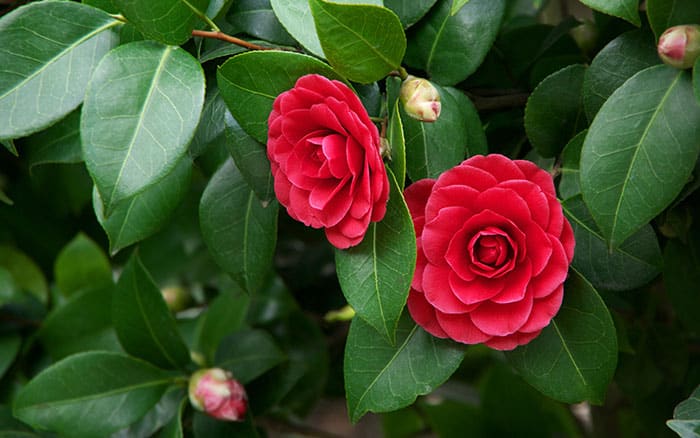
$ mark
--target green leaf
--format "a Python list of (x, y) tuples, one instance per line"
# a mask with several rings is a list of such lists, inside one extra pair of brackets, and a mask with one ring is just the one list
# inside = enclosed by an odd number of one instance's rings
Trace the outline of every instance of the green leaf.
[(186, 194), (189, 187), (192, 171), (192, 162), (185, 156), (171, 172), (158, 183), (149, 187), (144, 191), (118, 203), (111, 214), (106, 218), (100, 194), (95, 187), (93, 191), (93, 207), (98, 221), (107, 234), (110, 244), (110, 252), (114, 254), (120, 250), (151, 235), (160, 229), (170, 217)]
[(600, 108), (615, 90), (636, 73), (644, 69), (657, 64), (661, 62), (657, 54), (655, 42), (652, 34), (641, 30), (635, 30), (623, 34), (611, 41), (598, 53), (585, 73), (583, 87), (583, 102), (588, 120), (592, 121)]
[(180, 401), (177, 413), (173, 416), (171, 420), (163, 427), (157, 436), (159, 438), (183, 438), (184, 435), (182, 425), (182, 420), (183, 414), (186, 408), (190, 404), (187, 396)]
[(344, 294), (348, 302), (354, 309), (359, 317), (363, 319), (391, 344), (395, 343), (395, 331), (401, 314), (406, 302), (416, 263), (416, 239), (412, 220), (401, 191), (391, 171), (387, 170), (389, 178), (390, 190), (386, 214), (380, 222), (370, 224), (363, 241), (357, 246), (344, 250), (335, 250), (335, 259), (337, 276)]
[(217, 438), (230, 437), (253, 438), (259, 438), (260, 435), (252, 421), (252, 414), (248, 413), (244, 420), (240, 422), (222, 421), (209, 416), (201, 412), (195, 412), (192, 423), (195, 438)]
[(289, 34), (301, 44), (306, 50), (319, 57), (324, 59), (324, 53), (316, 31), (310, 6), (308, 1), (288, 0), (270, 0), (271, 5), (274, 12), (278, 19)]
[(246, 293), (236, 290), (224, 290), (215, 298), (210, 303), (204, 315), (197, 334), (197, 348), (204, 356), (209, 363), (213, 363), (216, 351), (222, 339), (237, 330), (243, 326), (250, 302), (250, 298)]
[(505, 0), (472, 0), (461, 8), (457, 14), (451, 15), (452, 0), (440, 0), (424, 19), (413, 28), (409, 38), (409, 43), (405, 61), (409, 66), (427, 71), (431, 79), (442, 85), (455, 85), (470, 76), (480, 65), (496, 39), (505, 10)]
[(692, 23), (700, 23), (700, 3), (694, 0), (647, 0), (646, 5), (646, 12), (652, 29), (657, 38), (668, 28), (676, 25), (680, 25)]
[(450, 12), (450, 15), (456, 15), (462, 7), (470, 1), (471, 0), (453, 0)]
[(584, 130), (579, 133), (573, 138), (569, 142), (564, 148), (561, 155), (561, 165), (559, 169), (561, 174), (560, 181), (558, 187), (560, 197), (565, 200), (581, 193), (580, 184), (580, 170), (579, 172), (581, 150), (588, 130)]
[(19, 335), (13, 334), (4, 334), (0, 336), (0, 380), (12, 364), (19, 351), (22, 344), (22, 339)]
[(270, 0), (239, 0), (233, 3), (226, 16), (226, 21), (236, 29), (236, 33), (243, 32), (254, 37), (264, 40), (284, 45), (292, 45), (296, 42), (286, 31), (278, 20), (270, 4)]
[(696, 225), (690, 231), (685, 243), (675, 239), (669, 240), (664, 250), (663, 282), (670, 301), (677, 317), (683, 324), (692, 331), (700, 333), (700, 294), (692, 293), (700, 282), (700, 228)]
[(693, 90), (697, 101), (700, 103), (700, 57), (695, 63), (693, 69), (693, 74), (692, 72), (693, 78), (692, 80), (693, 84)]
[(65, 297), (69, 297), (83, 289), (103, 286), (112, 283), (112, 273), (109, 261), (100, 247), (88, 237), (81, 232), (63, 248), (56, 258), (54, 269), (54, 275), (57, 288)]
[(204, 76), (200, 64), (182, 48), (165, 46), (149, 41), (141, 41), (120, 46), (109, 53), (99, 64), (90, 82), (82, 110), (81, 135), (84, 159), (109, 216), (118, 202), (144, 191), (167, 176), (185, 154), (199, 121), (204, 98)]
[(217, 69), (217, 80), (221, 94), (230, 110), (243, 129), (259, 142), (267, 143), (267, 122), (275, 98), (283, 92), (293, 87), (298, 78), (307, 74), (317, 73), (332, 79), (340, 79), (338, 75), (326, 64), (312, 57), (290, 52), (266, 51), (251, 51), (232, 57)]
[(617, 247), (644, 224), (648, 222), (670, 204), (686, 183), (692, 171), (700, 150), (700, 104), (693, 98), (690, 74), (665, 66), (655, 66), (639, 72), (613, 93), (603, 106), (591, 125), (584, 143), (581, 156), (581, 186), (584, 199), (611, 248)]
[(86, 85), (99, 60), (117, 43), (116, 33), (106, 31), (121, 23), (102, 11), (74, 2), (35, 2), (12, 11), (0, 19), (0, 65), (4, 66), (0, 74), (0, 127), (0, 139), (21, 137), (39, 131), (64, 117), (77, 107), (83, 99)]
[(605, 304), (588, 281), (575, 271), (570, 271), (570, 275), (565, 284), (564, 300), (558, 314), (539, 336), (529, 343), (505, 354), (509, 363), (514, 366), (525, 380), (544, 394), (554, 399), (568, 403), (576, 403), (586, 400), (595, 404), (602, 404), (617, 364), (617, 346), (615, 326)]
[(244, 385), (286, 360), (286, 356), (268, 333), (262, 330), (240, 330), (223, 339), (216, 353), (215, 365), (229, 371)]
[(416, 23), (430, 10), (437, 0), (414, 0), (410, 1), (400, 0), (384, 0), (384, 6), (392, 10), (399, 18), (404, 28), (409, 27)]
[(106, 436), (136, 421), (148, 411), (159, 399), (173, 379), (169, 374), (147, 363), (118, 353), (102, 352), (88, 352), (71, 356), (51, 366), (32, 379), (18, 394), (14, 403), (14, 413), (16, 417), (38, 429), (52, 430), (62, 435), (74, 437), (91, 437)]
[(610, 252), (607, 247), (605, 240), (598, 229), (580, 195), (565, 200), (562, 207), (573, 228), (576, 242), (576, 249), (572, 263), (573, 267), (595, 287), (607, 290), (630, 290), (644, 285), (653, 279), (659, 274), (662, 261), (661, 253), (656, 235), (651, 225), (646, 225), (623, 242), (619, 247)]
[(427, 394), (446, 381), (459, 366), (464, 356), (464, 349), (454, 342), (435, 338), (416, 325), (406, 313), (402, 317), (396, 332), (396, 345), (388, 344), (384, 338), (376, 336), (376, 331), (360, 318), (354, 318), (351, 324), (346, 344), (344, 364), (345, 385), (349, 416), (352, 422), (356, 422), (367, 412), (387, 412), (407, 406), (414, 402), (417, 396)]
[(346, 5), (318, 0), (309, 0), (318, 36), (326, 58), (334, 69), (350, 80), (362, 83), (369, 83), (379, 80), (400, 66), (406, 49), (406, 40), (400, 20), (393, 12), (386, 8), (369, 5)]
[[(209, 4), (209, 0), (154, 0), (147, 2), (136, 0), (112, 0), (113, 3), (126, 18), (129, 23), (134, 25), (136, 29), (149, 39), (172, 45), (179, 45), (187, 41), (191, 36), (191, 32), (199, 22), (199, 17), (203, 16)], [(189, 83), (183, 80), (184, 84)]]
[(46, 303), (48, 298), (48, 286), (45, 278), (41, 270), (32, 259), (31, 259), (24, 253), (13, 247), (6, 245), (0, 245), (0, 268), (4, 268), (11, 276), (14, 284), (18, 289), (26, 291), (30, 293), (42, 303)]
[(113, 286), (98, 288), (92, 288), (76, 294), (66, 303), (52, 310), (43, 322), (38, 334), (39, 339), (53, 360), (56, 361), (75, 353), (92, 350), (101, 350), (122, 351), (112, 324), (112, 309), (111, 305), (115, 287)]
[(16, 157), (19, 156), (13, 139), (0, 139), (0, 144), (2, 144), (10, 153)]
[(595, 10), (603, 13), (621, 18), (639, 27), (641, 23), (638, 10), (639, 0), (579, 0), (584, 4)]
[(400, 102), (397, 98), (394, 105), (394, 109), (390, 116), (387, 137), (391, 150), (390, 161), (389, 165), (397, 180), (399, 191), (403, 192), (406, 175), (406, 148), (403, 124), (401, 118), (401, 114), (399, 108)]
[(260, 289), (271, 268), (277, 239), (277, 225), (278, 203), (272, 202), (264, 207), (245, 181), (231, 159), (227, 162), (214, 174), (202, 196), (199, 209), (202, 234), (212, 256), (219, 266), (232, 276), (236, 282), (248, 292), (253, 293)]
[(544, 79), (533, 91), (529, 96), (525, 110), (524, 124), (527, 135), (534, 149), (543, 157), (552, 157), (559, 154), (564, 146), (585, 124), (582, 101), (582, 85), (586, 67), (579, 64), (574, 64), (556, 72)]
[(168, 424), (175, 417), (179, 423), (180, 418), (178, 412), (182, 402), (188, 400), (186, 396), (186, 389), (178, 385), (173, 385), (167, 389), (165, 393), (157, 403), (138, 421), (110, 436), (112, 438), (152, 437), (160, 429)]
[[(465, 156), (480, 152), (485, 144), (485, 139), (478, 116), (470, 100), (460, 91), (436, 86), (440, 94), (442, 107), (441, 114), (437, 121), (432, 123), (424, 123), (409, 117), (401, 107), (401, 114), (403, 123), (406, 146), (406, 161), (407, 172), (412, 181), (416, 181), (423, 178), (435, 178), (444, 171), (462, 162)], [(472, 146), (480, 150), (472, 152)]]
[(3, 190), (3, 189), (0, 188), (0, 202), (1, 202), (9, 206), (11, 206), (15, 203), (14, 202), (11, 198), (10, 199), (7, 195)]
[(667, 426), (683, 438), (695, 438), (700, 436), (700, 385), (693, 392), (690, 397), (679, 404), (674, 408), (673, 419), (667, 421)]
[(112, 303), (112, 317), (119, 341), (127, 352), (163, 368), (172, 369), (182, 368), (190, 363), (190, 354), (178, 331), (174, 317), (168, 308), (160, 291), (135, 253), (131, 257), (119, 279)]
[(52, 126), (25, 139), (22, 152), (27, 154), (30, 170), (32, 170), (35, 166), (52, 163), (77, 163), (82, 162), (82, 152), (81, 148), (79, 127), (80, 121), (80, 109), (73, 111), (65, 118)]
[(189, 154), (194, 159), (198, 157), (211, 148), (218, 148), (223, 149), (228, 143), (226, 136), (226, 124), (225, 119), (230, 118), (231, 116), (219, 91), (215, 84), (210, 84), (207, 89), (201, 117), (192, 141), (189, 146)]

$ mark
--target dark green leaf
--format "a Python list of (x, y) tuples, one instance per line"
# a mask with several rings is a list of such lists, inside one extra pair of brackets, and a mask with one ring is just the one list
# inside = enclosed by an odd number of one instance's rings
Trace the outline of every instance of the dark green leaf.
[(13, 334), (7, 334), (3, 335), (0, 335), (0, 380), (4, 374), (12, 364), (16, 356), (20, 349), (22, 343), (22, 339), (19, 335)]
[(81, 2), (84, 4), (93, 6), (111, 14), (115, 14), (118, 13), (118, 9), (114, 5), (111, 0), (82, 0)]
[(637, 26), (641, 23), (638, 10), (639, 0), (579, 0), (584, 4), (595, 10), (621, 18)]
[(102, 352), (89, 352), (71, 356), (44, 370), (27, 384), (17, 395), (14, 405), (14, 414), (21, 420), (36, 428), (52, 430), (66, 436), (79, 437), (95, 437), (106, 436), (136, 421), (148, 411), (159, 399), (173, 379), (169, 374), (147, 363), (118, 353)]
[(700, 104), (693, 98), (690, 74), (665, 66), (656, 66), (641, 71), (616, 90), (603, 106), (593, 121), (584, 142), (581, 157), (581, 187), (584, 199), (610, 247), (616, 247), (670, 204), (683, 187), (692, 171), (700, 151)]
[(260, 143), (244, 131), (238, 122), (231, 115), (227, 110), (225, 116), (227, 142), (226, 143), (229, 152), (245, 180), (255, 193), (258, 198), (264, 203), (268, 203), (274, 199), (274, 182), (270, 168), (270, 164), (267, 154), (265, 145)]
[(527, 382), (549, 397), (568, 403), (576, 403), (586, 400), (595, 404), (602, 404), (617, 364), (617, 345), (615, 327), (605, 304), (591, 285), (575, 271), (571, 271), (565, 286), (564, 300), (558, 314), (539, 336), (529, 343), (505, 354), (508, 360), (518, 371)]
[(420, 403), (421, 412), (424, 412), (431, 427), (441, 438), (461, 438), (465, 431), (469, 431), (470, 438), (485, 438), (489, 436), (486, 430), (484, 418), (484, 413), (476, 406), (447, 399), (442, 399), (434, 403)]
[(179, 423), (180, 419), (179, 410), (183, 402), (187, 400), (185, 389), (180, 386), (171, 386), (160, 399), (148, 412), (148, 413), (137, 422), (124, 429), (110, 436), (112, 438), (153, 437), (154, 433), (171, 422), (173, 418)]
[[(487, 138), (478, 113), (473, 103), (461, 90), (450, 87), (444, 87), (443, 89), (454, 98), (458, 105), (460, 119), (466, 128), (466, 157), (477, 155), (486, 155), (488, 152), (488, 145)], [(458, 121), (457, 126), (460, 126)]]
[(286, 356), (279, 348), (272, 337), (266, 332), (262, 330), (240, 330), (223, 339), (216, 353), (215, 365), (229, 371), (244, 385), (271, 369), (285, 360)]
[(700, 228), (696, 225), (688, 234), (686, 244), (674, 238), (669, 240), (664, 250), (663, 282), (669, 299), (678, 318), (686, 327), (695, 332), (700, 333), (700, 294), (694, 293), (700, 281)]
[[(204, 48), (198, 57), (201, 64), (218, 58), (227, 57), (248, 51), (243, 47), (218, 40), (212, 40), (210, 39), (203, 42)], [(265, 46), (265, 43), (260, 41), (248, 41)]]
[(278, 203), (272, 202), (264, 207), (245, 181), (232, 160), (228, 160), (211, 179), (201, 198), (200, 209), (200, 223), (204, 239), (215, 261), (228, 273), (249, 293), (254, 293), (260, 288), (271, 268), (277, 237), (277, 223)]
[[(203, 15), (209, 4), (209, 0), (154, 0), (147, 2), (136, 0), (112, 0), (113, 3), (126, 18), (130, 22), (146, 37), (166, 44), (179, 45), (191, 38), (191, 33), (199, 21), (198, 17)], [(187, 80), (182, 83), (188, 84)]]
[(38, 131), (63, 118), (78, 106), (83, 99), (87, 83), (95, 67), (104, 54), (117, 44), (117, 35), (109, 30), (120, 23), (103, 11), (74, 2), (33, 2), (0, 18), (0, 65), (4, 66), (0, 74), (0, 126), (0, 139), (21, 137)]
[(41, 302), (46, 303), (48, 296), (48, 286), (45, 278), (42, 272), (35, 262), (24, 253), (13, 247), (6, 245), (0, 245), (0, 268), (4, 268), (11, 275), (14, 285), (19, 289), (29, 292)]
[(651, 33), (638, 30), (634, 30), (621, 35), (609, 43), (598, 53), (585, 73), (583, 87), (583, 102), (588, 120), (592, 121), (600, 108), (613, 92), (622, 85), (625, 81), (638, 72), (646, 68), (661, 63), (657, 53), (654, 39)]
[(12, 206), (14, 203), (11, 198), (9, 198), (5, 192), (0, 188), (0, 202), (1, 202), (9, 206)]
[(277, 95), (293, 87), (298, 78), (307, 74), (317, 73), (333, 79), (339, 79), (338, 75), (326, 64), (312, 57), (296, 53), (272, 51), (254, 51), (235, 56), (220, 66), (217, 72), (217, 79), (221, 94), (232, 113), (243, 129), (260, 142), (267, 143), (267, 121), (272, 108), (272, 104)]
[(397, 16), (386, 8), (369, 5), (346, 5), (318, 0), (309, 0), (318, 36), (326, 58), (336, 71), (354, 82), (367, 83), (377, 81), (399, 67), (406, 49), (406, 40), (401, 23)]
[(11, 154), (15, 156), (19, 156), (13, 139), (0, 139), (0, 144), (2, 144)]
[(454, 85), (470, 76), (480, 65), (496, 39), (505, 10), (505, 0), (472, 0), (459, 10), (455, 16), (450, 14), (452, 0), (440, 0), (424, 19), (413, 28), (409, 38), (409, 43), (405, 61), (410, 66), (427, 71), (432, 79), (442, 85)]
[(126, 351), (132, 355), (148, 361), (163, 368), (172, 369), (182, 368), (190, 363), (190, 354), (178, 331), (176, 322), (166, 304), (161, 293), (142, 264), (137, 254), (133, 254), (123, 271), (119, 279), (112, 303), (112, 317), (119, 341)]
[(693, 0), (646, 0), (646, 7), (647, 16), (654, 33), (658, 37), (668, 28), (673, 26), (694, 23), (700, 23), (700, 2)]
[(567, 67), (545, 78), (533, 91), (528, 99), (525, 111), (524, 125), (530, 142), (535, 150), (543, 157), (552, 157), (559, 154), (566, 143), (582, 128), (585, 122), (583, 113), (582, 98), (582, 87), (585, 70), (585, 66), (578, 64)]
[(199, 124), (189, 147), (190, 156), (194, 159), (198, 157), (211, 148), (218, 148), (222, 149), (227, 146), (226, 129), (225, 119), (231, 117), (218, 89), (215, 85), (209, 85), (207, 91)]
[(559, 169), (561, 174), (561, 178), (558, 187), (560, 197), (565, 200), (581, 193), (580, 184), (580, 170), (579, 172), (581, 150), (588, 130), (584, 130), (575, 136), (564, 148), (561, 155), (561, 165)]
[(617, 248), (610, 252), (607, 247), (605, 240), (599, 231), (580, 195), (566, 200), (563, 204), (564, 211), (573, 228), (576, 242), (576, 249), (572, 266), (596, 288), (611, 290), (630, 290), (642, 286), (652, 280), (659, 274), (662, 261), (661, 253), (656, 235), (651, 225), (646, 225), (627, 239)]
[(44, 164), (55, 163), (78, 163), (82, 161), (82, 152), (81, 148), (79, 127), (80, 121), (80, 111), (79, 109), (72, 112), (64, 119), (52, 126), (27, 138), (26, 138), (23, 148), (23, 153), (27, 153), (30, 170), (35, 166)]
[(464, 356), (464, 349), (452, 341), (437, 339), (414, 324), (406, 312), (402, 317), (396, 332), (396, 345), (389, 344), (383, 337), (376, 336), (376, 330), (359, 318), (354, 318), (351, 324), (345, 351), (344, 367), (345, 385), (349, 416), (352, 422), (356, 422), (367, 412), (385, 412), (395, 410), (413, 403), (418, 395), (428, 394), (448, 379), (460, 364)]
[(394, 105), (394, 109), (389, 119), (389, 122), (387, 138), (391, 152), (390, 157), (390, 167), (397, 180), (399, 191), (403, 192), (406, 175), (406, 149), (403, 124), (401, 118), (401, 113), (399, 108), (400, 102), (397, 98)]
[(679, 404), (674, 408), (673, 419), (667, 421), (666, 425), (683, 438), (695, 438), (700, 436), (700, 385), (693, 392), (690, 397)]
[(169, 174), (161, 180), (144, 191), (116, 204), (112, 213), (106, 218), (103, 207), (103, 203), (97, 190), (93, 190), (93, 207), (98, 221), (107, 234), (110, 242), (110, 252), (113, 254), (124, 248), (149, 236), (159, 230), (170, 217), (186, 194), (189, 186), (192, 172), (192, 164), (188, 157), (184, 157)]
[(405, 29), (418, 22), (430, 9), (436, 2), (436, 0), (414, 0), (410, 1), (400, 0), (384, 0), (384, 6), (394, 11), (399, 18)]
[(79, 291), (87, 288), (100, 287), (112, 283), (112, 273), (109, 261), (100, 247), (83, 233), (80, 233), (64, 247), (58, 255), (54, 267), (54, 275), (57, 288), (65, 297), (69, 297)]
[(201, 412), (196, 412), (193, 420), (194, 438), (220, 438), (229, 437), (252, 438), (257, 438), (260, 436), (252, 421), (251, 414), (248, 414), (243, 422), (234, 422), (218, 420)]
[(693, 90), (697, 101), (700, 103), (700, 57), (696, 61), (694, 65), (693, 72)]
[(471, 0), (452, 0), (452, 4), (450, 13), (452, 14), (450, 15), (455, 15), (462, 7), (470, 1)]
[(40, 434), (34, 433), (30, 427), (13, 417), (11, 406), (0, 404), (0, 438), (37, 438), (42, 436)]
[(395, 331), (407, 298), (415, 267), (416, 257), (416, 240), (412, 220), (401, 191), (392, 173), (388, 170), (390, 193), (385, 217), (379, 222), (370, 224), (362, 243), (346, 250), (336, 250), (335, 257), (337, 276), (344, 294), (348, 302), (360, 316), (392, 345), (395, 341)]
[(185, 154), (199, 121), (204, 98), (204, 77), (201, 66), (189, 53), (178, 47), (161, 45), (150, 41), (141, 41), (120, 46), (112, 51), (100, 62), (90, 82), (82, 110), (81, 135), (84, 159), (109, 216), (118, 202), (142, 192), (167, 176)]
[(226, 21), (232, 25), (237, 32), (242, 32), (260, 39), (284, 45), (293, 45), (295, 41), (286, 31), (282, 26), (275, 15), (270, 4), (270, 0), (239, 0), (233, 3), (226, 16)]
[(199, 352), (203, 354), (208, 363), (213, 363), (214, 357), (217, 349), (222, 339), (242, 327), (249, 307), (250, 299), (248, 295), (241, 291), (235, 290), (224, 290), (212, 301), (204, 314), (200, 327), (197, 333), (197, 347)]
[(159, 438), (183, 438), (182, 417), (189, 400), (185, 397), (180, 401), (179, 406), (177, 412), (171, 419), (163, 428), (157, 436)]

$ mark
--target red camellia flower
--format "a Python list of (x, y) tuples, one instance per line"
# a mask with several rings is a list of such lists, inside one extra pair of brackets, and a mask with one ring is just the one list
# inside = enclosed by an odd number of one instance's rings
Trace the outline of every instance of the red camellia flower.
[(379, 134), (358, 97), (343, 83), (313, 74), (301, 77), (293, 88), (279, 95), (275, 100), (268, 121), (269, 126), (267, 152), (271, 165), (276, 196), (291, 217), (313, 228), (323, 228), (330, 243), (341, 249), (356, 245), (361, 242), (371, 221), (379, 221), (384, 217), (389, 190), (388, 180), (380, 152)]
[(427, 331), (435, 336), (469, 344), (483, 343), (497, 350), (510, 350), (535, 338), (559, 310), (563, 295), (563, 286), (573, 254), (575, 242), (571, 226), (564, 217), (550, 175), (529, 161), (513, 160), (501, 155), (474, 156), (446, 172), (436, 180), (422, 179), (407, 188), (404, 194), (416, 228), (418, 254), (416, 270), (407, 304), (413, 319)]

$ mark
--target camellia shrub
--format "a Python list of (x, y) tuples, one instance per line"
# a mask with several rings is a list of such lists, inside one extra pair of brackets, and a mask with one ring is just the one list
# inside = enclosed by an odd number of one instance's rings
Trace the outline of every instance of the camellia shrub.
[(9, 1), (0, 4), (0, 436), (128, 437), (331, 436), (695, 437), (700, 435), (700, 178), (700, 3), (696, 0), (568, 0), (159, 0)]

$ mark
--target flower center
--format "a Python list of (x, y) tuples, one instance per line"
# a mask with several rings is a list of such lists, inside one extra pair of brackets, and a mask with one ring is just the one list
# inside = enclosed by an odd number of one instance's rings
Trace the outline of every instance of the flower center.
[(476, 233), (470, 240), (468, 246), (468, 250), (471, 262), (475, 272), (490, 278), (497, 277), (511, 270), (514, 266), (516, 250), (510, 237), (503, 231), (494, 227), (489, 227)]

